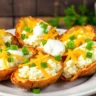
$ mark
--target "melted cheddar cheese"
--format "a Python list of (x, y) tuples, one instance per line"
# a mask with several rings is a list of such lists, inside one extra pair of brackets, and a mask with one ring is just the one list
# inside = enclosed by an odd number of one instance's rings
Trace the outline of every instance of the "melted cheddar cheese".
[[(44, 55), (41, 53), (39, 53), (39, 54), (32, 58), (29, 63), (27, 63), (22, 65), (21, 64), (19, 69), (18, 72), (19, 77), (24, 78), (31, 79), (29, 80), (34, 80), (43, 78), (47, 78), (47, 77), (56, 75), (57, 73), (61, 68), (60, 62), (58, 62), (55, 60), (53, 59), (55, 58), (49, 55)], [(47, 67), (43, 68), (41, 65), (42, 62), (43, 64), (43, 62), (47, 64)], [(35, 66), (30, 66), (33, 64), (35, 64)]]
[[(64, 67), (62, 75), (66, 78), (70, 78), (75, 75), (78, 71), (82, 69), (95, 62), (96, 62), (96, 42), (94, 42), (92, 46), (92, 48), (93, 49), (89, 50), (86, 48), (87, 44), (86, 43), (82, 45), (81, 46), (76, 48), (73, 50), (68, 50), (66, 60), (64, 62)], [(89, 51), (90, 54), (89, 55), (87, 54)]]

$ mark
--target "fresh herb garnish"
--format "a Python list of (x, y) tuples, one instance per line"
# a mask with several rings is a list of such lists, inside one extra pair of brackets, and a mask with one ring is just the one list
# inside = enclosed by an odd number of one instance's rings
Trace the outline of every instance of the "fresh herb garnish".
[(41, 64), (41, 68), (47, 68), (48, 67), (47, 62), (42, 62)]
[(87, 58), (92, 58), (92, 53), (91, 52), (87, 52), (86, 55)]
[(47, 42), (47, 40), (43, 40), (42, 43), (43, 47)]
[(34, 88), (32, 91), (33, 93), (38, 94), (40, 93), (40, 89), (38, 88)]
[(62, 60), (62, 58), (59, 54), (58, 56), (55, 56), (55, 60), (60, 61)]
[(22, 51), (24, 55), (28, 55), (29, 53), (29, 51), (27, 47), (23, 46)]
[(75, 47), (74, 41), (69, 41), (67, 44), (67, 48), (70, 49), (74, 49)]

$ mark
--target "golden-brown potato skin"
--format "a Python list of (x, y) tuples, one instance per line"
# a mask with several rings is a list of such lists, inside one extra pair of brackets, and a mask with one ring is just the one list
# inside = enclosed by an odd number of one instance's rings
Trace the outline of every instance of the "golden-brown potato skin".
[[(27, 79), (23, 79), (18, 76), (18, 70), (16, 70), (16, 71), (12, 73), (11, 78), (12, 83), (21, 88), (28, 90), (32, 90), (34, 88), (41, 88), (46, 87), (54, 83), (58, 80), (61, 75), (63, 70), (63, 65), (61, 69), (55, 76), (51, 76), (47, 78), (42, 79), (34, 80), (31, 81)], [(61, 63), (61, 65), (62, 65), (62, 64)]]
[[(19, 67), (17, 66), (9, 68), (8, 69), (0, 70), (0, 81), (7, 80), (9, 79), (13, 71), (14, 71)], [(36, 50), (32, 48), (28, 48), (29, 51), (32, 52), (33, 56), (38, 52)], [(31, 58), (31, 57), (30, 56), (30, 58)]]
[(58, 38), (62, 41), (62, 37), (63, 39), (65, 35), (66, 37), (66, 34), (74, 34), (72, 33), (76, 32), (76, 30), (82, 29), (83, 32), (89, 35), (89, 37), (85, 37), (88, 38), (90, 37), (91, 40), (96, 40), (96, 37), (95, 39), (96, 35), (95, 31), (93, 27), (94, 26), (88, 25), (84, 26), (74, 26), (66, 31), (66, 32)]
[(8, 35), (12, 37), (12, 43), (10, 44), (17, 45), (18, 45), (18, 41), (17, 38), (10, 33), (6, 32), (7, 33), (4, 35)]
[(12, 73), (17, 67), (12, 67), (14, 68), (9, 68), (4, 70), (0, 70), (0, 81), (7, 80), (11, 77), (10, 76)]
[(61, 78), (62, 80), (71, 82), (72, 81), (76, 80), (77, 78), (85, 76), (89, 76), (95, 73), (96, 73), (96, 62), (92, 64), (91, 64), (79, 71), (71, 78), (67, 79), (62, 75)]
[[(33, 18), (30, 16), (28, 17), (24, 17), (23, 19), (23, 17), (19, 19), (19, 21), (17, 23), (16, 28), (15, 35), (18, 40), (18, 41), (22, 47), (24, 45), (28, 47), (33, 47), (29, 45), (24, 43), (22, 39), (21, 38), (21, 32), (23, 31), (24, 27), (24, 26), (29, 25), (29, 21), (34, 21), (30, 23), (33, 23), (31, 24), (32, 26), (37, 25), (35, 24), (41, 20)], [(25, 23), (26, 21), (26, 25)]]
[[(29, 47), (33, 47), (31, 45), (27, 44), (25, 44), (23, 40), (21, 38), (21, 33), (26, 25), (30, 27), (34, 27), (33, 28), (35, 27), (37, 23), (42, 22), (46, 23), (46, 24), (51, 26), (52, 28), (53, 29), (56, 29), (54, 28), (53, 27), (51, 25), (44, 21), (40, 19), (31, 17), (31, 16), (27, 17), (24, 17), (20, 18), (16, 25), (16, 29), (15, 33), (16, 37), (17, 38), (19, 43), (20, 43), (21, 46), (24, 46), (22, 45)], [(57, 34), (55, 37), (57, 38), (58, 36), (58, 32), (55, 30), (51, 32), (55, 33), (53, 34)]]

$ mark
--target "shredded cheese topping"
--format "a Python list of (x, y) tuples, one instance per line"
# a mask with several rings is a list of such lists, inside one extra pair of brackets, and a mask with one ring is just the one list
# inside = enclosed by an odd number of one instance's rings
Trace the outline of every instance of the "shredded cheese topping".
[[(57, 73), (61, 68), (60, 62), (55, 60), (54, 57), (53, 57), (49, 55), (44, 55), (40, 52), (39, 51), (38, 55), (34, 56), (36, 57), (31, 58), (30, 62), (27, 63), (19, 66), (21, 69), (25, 66), (30, 66), (31, 64), (35, 64), (37, 69), (35, 70), (39, 69), (37, 70), (41, 70), (42, 74), (43, 72), (44, 77), (48, 77), (51, 75), (49, 74), (52, 69), (53, 71), (54, 63), (57, 64), (55, 66), (57, 69)], [(46, 62), (47, 64), (47, 68), (42, 68), (41, 65), (42, 62)], [(53, 62), (53, 66), (48, 63)], [(52, 58), (51, 59), (51, 60), (48, 59)], [(54, 70), (55, 70), (55, 69), (54, 68)], [(55, 73), (56, 73), (56, 72), (55, 71)], [(34, 72), (34, 74), (35, 74), (35, 73)]]

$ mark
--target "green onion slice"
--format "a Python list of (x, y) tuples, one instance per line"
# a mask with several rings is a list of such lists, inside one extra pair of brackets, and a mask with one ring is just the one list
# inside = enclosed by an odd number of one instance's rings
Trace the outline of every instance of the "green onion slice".
[(48, 67), (47, 62), (42, 62), (41, 64), (41, 68), (47, 68)]
[(58, 56), (55, 56), (55, 60), (60, 61), (62, 60), (62, 58), (59, 54)]
[(86, 49), (91, 50), (92, 49), (93, 41), (88, 41), (86, 47)]
[(46, 35), (48, 33), (47, 29), (48, 25), (42, 22), (41, 21), (39, 25), (44, 29), (43, 31)]
[(37, 64), (33, 63), (28, 67), (36, 67), (36, 65)]
[(27, 25), (24, 29), (24, 31), (29, 32), (33, 32), (33, 29), (28, 27)]
[(86, 39), (85, 40), (86, 43), (92, 41), (92, 40), (88, 38)]
[(77, 36), (73, 35), (69, 37), (71, 41), (72, 40), (76, 39), (76, 37)]
[(0, 47), (0, 52), (2, 52), (2, 49)]
[(14, 61), (14, 58), (13, 57), (9, 57), (8, 59), (8, 63), (9, 61), (10, 63)]
[(47, 40), (43, 40), (42, 43), (43, 47), (47, 42)]
[(24, 62), (24, 64), (29, 62), (29, 59), (25, 59)]
[(8, 50), (18, 50), (18, 46), (16, 45), (10, 45), (10, 47), (8, 47)]
[(74, 41), (69, 41), (67, 44), (67, 48), (70, 49), (74, 49), (75, 47)]
[(24, 46), (23, 45), (22, 51), (24, 55), (28, 55), (29, 53), (28, 48)]
[(10, 43), (8, 42), (5, 43), (6, 47), (10, 47)]
[(40, 93), (40, 89), (38, 88), (34, 88), (32, 91), (33, 93), (38, 94)]
[(86, 55), (87, 58), (92, 58), (92, 53), (91, 52), (87, 52)]

